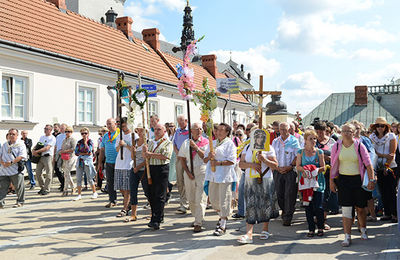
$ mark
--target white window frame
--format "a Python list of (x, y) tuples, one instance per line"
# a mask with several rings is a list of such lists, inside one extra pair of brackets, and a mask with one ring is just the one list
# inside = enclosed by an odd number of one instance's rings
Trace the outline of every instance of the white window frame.
[[(182, 115), (186, 115), (185, 112), (185, 105), (182, 103), (175, 103), (174, 106), (174, 115), (175, 121), (174, 119), (176, 126), (177, 124), (177, 117), (182, 114)], [(180, 113), (177, 112), (177, 107), (182, 107), (182, 112)]]
[[(11, 86), (15, 86), (15, 79), (23, 80), (24, 84), (24, 88), (23, 92), (24, 96), (23, 100), (24, 104), (23, 109), (23, 118), (18, 118), (14, 117), (14, 108), (12, 104), (14, 98), (14, 94), (12, 94), (11, 105), (11, 117), (3, 117), (0, 111), (0, 119), (4, 121), (27, 122), (31, 122), (33, 119), (33, 96), (34, 90), (33, 77), (34, 79), (33, 73), (28, 73), (30, 72), (16, 70), (0, 67), (0, 78), (3, 79), (3, 77), (11, 78), (12, 82)], [(0, 99), (0, 108), (2, 103), (2, 99)]]
[[(98, 121), (99, 120), (99, 116), (100, 110), (99, 112), (100, 94), (100, 86), (98, 85), (93, 84), (84, 82), (77, 82), (76, 84), (75, 99), (75, 125), (100, 125)], [(93, 93), (93, 100), (92, 109), (93, 113), (92, 117), (92, 121), (80, 121), (79, 118), (79, 92), (81, 89), (84, 90), (92, 91)]]
[[(156, 98), (149, 98), (148, 101), (148, 118), (154, 114), (156, 114), (160, 119), (160, 100)], [(157, 104), (156, 111), (150, 111), (150, 105), (151, 103), (155, 103)]]

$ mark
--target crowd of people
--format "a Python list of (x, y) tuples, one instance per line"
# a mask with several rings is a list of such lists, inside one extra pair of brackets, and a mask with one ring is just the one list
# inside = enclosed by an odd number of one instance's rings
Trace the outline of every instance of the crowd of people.
[[(90, 130), (85, 127), (79, 130), (82, 139), (76, 140), (72, 135), (75, 129), (65, 124), (46, 125), (38, 143), (34, 146), (27, 132), (13, 128), (8, 131), (7, 140), (0, 148), (0, 208), (4, 208), (7, 193), (16, 193), (17, 201), (13, 207), (21, 207), (25, 202), (24, 168), (29, 176), (29, 189), (41, 188), (37, 193), (43, 196), (49, 195), (54, 172), (60, 183), (59, 190), (62, 196), (74, 195), (73, 201), (82, 200), (82, 190), (92, 190), (91, 199), (96, 199), (99, 191), (109, 194), (106, 208), (120, 207), (116, 216), (126, 222), (137, 221), (138, 191), (141, 186), (152, 214), (148, 226), (157, 231), (164, 220), (164, 208), (171, 196), (172, 182), (176, 182), (179, 198), (178, 214), (186, 214), (189, 209), (193, 217), (193, 232), (202, 232), (206, 209), (211, 206), (218, 214), (218, 220), (213, 234), (220, 237), (226, 233), (228, 218), (246, 219), (246, 233), (237, 239), (240, 244), (253, 243), (253, 226), (259, 223), (263, 224), (260, 239), (268, 239), (272, 234), (269, 229), (269, 220), (281, 217), (283, 226), (292, 226), (297, 201), (301, 201), (305, 212), (308, 229), (307, 237), (322, 236), (331, 228), (327, 220), (327, 215), (342, 212), (344, 239), (341, 245), (347, 247), (351, 245), (351, 228), (356, 219), (362, 240), (368, 240), (366, 225), (368, 221), (387, 221), (398, 222), (398, 187), (400, 167), (399, 123), (388, 124), (384, 118), (378, 117), (375, 122), (367, 128), (359, 121), (350, 121), (339, 127), (330, 122), (317, 119), (309, 126), (303, 126), (297, 122), (275, 122), (260, 130), (256, 121), (245, 126), (236, 122), (231, 126), (225, 123), (214, 124), (211, 137), (206, 135), (207, 124), (195, 123), (190, 126), (190, 139), (187, 119), (182, 115), (177, 117), (178, 128), (173, 123), (161, 124), (157, 114), (150, 117), (150, 130), (139, 124), (135, 129), (130, 129), (126, 118), (110, 118), (98, 132), (97, 147), (90, 137)], [(32, 163), (36, 164), (36, 181), (32, 171)], [(76, 168), (75, 183), (71, 173)], [(123, 196), (118, 205), (118, 193)]]

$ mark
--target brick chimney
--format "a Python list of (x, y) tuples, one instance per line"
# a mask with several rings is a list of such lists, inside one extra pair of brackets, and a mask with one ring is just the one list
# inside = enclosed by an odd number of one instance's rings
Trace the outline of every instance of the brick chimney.
[(67, 10), (67, 6), (66, 5), (65, 0), (46, 0), (51, 3), (52, 3), (58, 8), (63, 11)]
[(160, 33), (159, 29), (155, 28), (150, 28), (152, 29), (144, 29), (142, 32), (143, 40), (148, 44), (155, 50), (159, 50), (160, 48), (160, 44), (159, 37)]
[(201, 57), (202, 63), (203, 68), (205, 68), (215, 79), (218, 71), (216, 63), (217, 57), (215, 54), (210, 54), (212, 55), (204, 55)]
[(133, 38), (132, 25), (133, 21), (131, 17), (126, 16), (124, 17), (120, 17), (115, 20), (116, 26), (117, 24), (117, 29), (121, 31), (126, 35), (129, 40), (132, 40)]
[(368, 102), (368, 86), (355, 86), (355, 105), (358, 106), (367, 106)]

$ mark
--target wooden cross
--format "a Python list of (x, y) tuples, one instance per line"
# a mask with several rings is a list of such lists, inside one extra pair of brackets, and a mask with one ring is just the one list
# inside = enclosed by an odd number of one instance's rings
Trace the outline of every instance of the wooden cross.
[(280, 95), (283, 93), (280, 91), (263, 91), (263, 75), (260, 75), (260, 79), (259, 90), (257, 91), (253, 90), (249, 91), (241, 91), (240, 90), (241, 94), (250, 95), (259, 95), (258, 109), (259, 113), (259, 128), (262, 129), (263, 127), (262, 117), (263, 111), (263, 101), (266, 96), (271, 95)]

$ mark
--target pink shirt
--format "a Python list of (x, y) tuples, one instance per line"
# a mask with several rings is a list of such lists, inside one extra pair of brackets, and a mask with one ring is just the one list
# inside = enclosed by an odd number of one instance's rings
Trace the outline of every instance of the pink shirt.
[[(354, 148), (356, 152), (358, 158), (359, 166), (359, 171), (362, 179), (364, 178), (365, 168), (367, 166), (371, 165), (371, 162), (368, 151), (364, 145), (357, 140), (353, 138), (354, 144)], [(333, 145), (331, 153), (331, 172), (330, 176), (332, 179), (338, 176), (339, 174), (339, 156), (342, 146), (342, 140), (338, 140), (336, 144)], [(360, 150), (359, 148), (360, 145)]]

